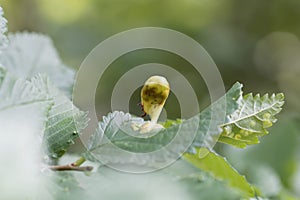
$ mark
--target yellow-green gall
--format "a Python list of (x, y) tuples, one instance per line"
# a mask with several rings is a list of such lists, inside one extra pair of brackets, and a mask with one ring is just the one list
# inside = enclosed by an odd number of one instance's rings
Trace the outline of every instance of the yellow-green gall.
[(244, 136), (248, 136), (252, 133), (249, 131), (245, 131), (244, 134)]
[(233, 132), (229, 134), (228, 137), (233, 138), (234, 137), (234, 133)]
[(271, 115), (270, 113), (264, 113), (263, 116), (264, 119), (270, 119)]
[(226, 126), (223, 128), (225, 135), (229, 135), (232, 131), (232, 130), (231, 126)]
[(210, 151), (206, 148), (200, 148), (198, 152), (198, 156), (201, 160), (203, 158), (208, 154), (209, 154)]
[(243, 136), (247, 136), (251, 134), (251, 132), (243, 129), (242, 129), (238, 132)]
[(263, 127), (266, 128), (270, 127), (274, 124), (269, 120), (265, 120), (264, 122), (263, 120)]
[(255, 120), (251, 120), (250, 122), (250, 126), (253, 127), (257, 126), (256, 125), (256, 124)]
[(237, 134), (233, 137), (238, 140), (242, 138), (243, 137), (239, 134)]

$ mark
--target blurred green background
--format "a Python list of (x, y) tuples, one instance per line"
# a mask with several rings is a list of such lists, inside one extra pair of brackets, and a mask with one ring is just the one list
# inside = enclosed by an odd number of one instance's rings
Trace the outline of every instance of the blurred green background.
[[(281, 185), (292, 193), (300, 195), (300, 138), (299, 134), (300, 106), (300, 0), (275, 0), (269, 1), (253, 0), (127, 0), (6, 0), (0, 0), (4, 10), (10, 33), (24, 30), (39, 32), (49, 35), (53, 40), (64, 62), (75, 69), (79, 68), (80, 64), (90, 51), (100, 42), (112, 35), (128, 29), (147, 26), (155, 26), (169, 28), (182, 32), (196, 40), (206, 49), (217, 65), (220, 71), (227, 89), (237, 81), (243, 82), (245, 92), (261, 93), (284, 92), (286, 97), (286, 103), (283, 111), (279, 116), (279, 122), (270, 129), (271, 134), (261, 139), (262, 143), (242, 151), (237, 151), (220, 145), (216, 147), (222, 154), (226, 154), (229, 160), (245, 174), (251, 174), (253, 167), (267, 171), (258, 176), (276, 176)], [(119, 66), (130, 66), (150, 62), (157, 62), (178, 68), (186, 65), (183, 60), (165, 52), (145, 50), (124, 56), (112, 65)], [(109, 112), (109, 95), (113, 89), (112, 79), (105, 79), (100, 83), (102, 88), (97, 95), (97, 109), (101, 115)], [(206, 87), (201, 77), (194, 76), (192, 70), (185, 70), (184, 74), (191, 82), (196, 91), (202, 109), (210, 103)], [(178, 117), (176, 98), (171, 96), (172, 100), (166, 105), (172, 119)], [(134, 114), (139, 114), (140, 110), (136, 105), (139, 97), (138, 90), (130, 108)], [(116, 66), (106, 73), (115, 75), (115, 79), (123, 73)], [(266, 186), (275, 187), (270, 183), (258, 183)]]

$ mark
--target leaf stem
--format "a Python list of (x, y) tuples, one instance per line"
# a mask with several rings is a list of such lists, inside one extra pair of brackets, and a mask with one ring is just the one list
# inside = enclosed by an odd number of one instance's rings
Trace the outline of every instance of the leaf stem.
[(83, 157), (80, 157), (80, 158), (71, 164), (71, 165), (75, 166), (79, 166), (87, 160)]

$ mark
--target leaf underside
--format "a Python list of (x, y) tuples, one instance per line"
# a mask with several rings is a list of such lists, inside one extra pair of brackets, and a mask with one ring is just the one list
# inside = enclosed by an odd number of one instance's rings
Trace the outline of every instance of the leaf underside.
[(47, 79), (47, 88), (43, 89), (46, 93), (50, 95), (53, 100), (54, 104), (49, 112), (48, 118), (45, 129), (44, 136), (44, 142), (46, 143), (48, 156), (53, 159), (56, 159), (62, 156), (66, 151), (70, 145), (74, 144), (74, 140), (79, 136), (80, 131), (84, 129), (87, 125), (88, 121), (87, 113), (81, 111), (73, 105), (72, 101), (70, 101), (68, 97), (63, 94), (55, 87), (51, 84), (49, 79)]
[[(212, 148), (222, 130), (218, 126), (218, 124), (224, 123), (226, 115), (231, 114), (238, 106), (236, 100), (240, 97), (242, 84), (236, 83), (222, 98), (215, 102), (209, 107), (199, 114), (187, 120), (183, 120), (180, 124), (176, 123), (169, 127), (155, 134), (144, 134), (142, 139), (140, 138), (141, 134), (138, 132), (134, 132), (131, 128), (131, 124), (136, 123), (141, 123), (145, 122), (142, 118), (134, 117), (127, 113), (120, 112), (116, 111), (103, 118), (103, 121), (99, 123), (99, 127), (95, 133), (91, 136), (89, 144), (89, 152), (100, 157), (101, 162), (108, 163), (128, 162), (143, 163), (151, 162), (155, 163), (178, 158), (180, 156), (185, 152), (195, 153), (195, 148), (202, 147)], [(224, 118), (219, 117), (217, 121), (211, 120), (213, 115), (217, 115), (218, 112), (224, 112)], [(224, 111), (224, 106), (227, 109)]]
[(273, 94), (270, 96), (267, 94), (262, 97), (258, 94), (254, 97), (250, 94), (244, 96), (239, 99), (239, 108), (233, 113), (229, 117), (228, 122), (221, 126), (223, 130), (218, 142), (221, 142), (235, 146), (240, 148), (244, 148), (248, 145), (260, 143), (258, 137), (268, 134), (267, 128), (271, 127), (276, 121), (275, 115), (280, 112), (284, 103), (284, 95), (281, 93), (277, 94)]

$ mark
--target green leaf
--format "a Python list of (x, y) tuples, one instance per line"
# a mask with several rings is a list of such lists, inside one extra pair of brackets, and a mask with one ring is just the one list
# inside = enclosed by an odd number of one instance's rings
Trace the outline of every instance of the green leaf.
[[(116, 111), (103, 117), (103, 121), (99, 123), (98, 129), (95, 132), (90, 138), (89, 142), (88, 151), (84, 156), (88, 159), (94, 161), (98, 161), (101, 157), (101, 163), (143, 163), (147, 162), (147, 164), (156, 162), (158, 158), (165, 160), (164, 155), (157, 155), (148, 154), (148, 152), (152, 152), (166, 144), (174, 137), (174, 134), (165, 134), (166, 129), (153, 136), (148, 136), (148, 134), (141, 135), (137, 130), (136, 132), (131, 129), (131, 125), (136, 123), (140, 124), (144, 122), (142, 118), (131, 116), (130, 114)], [(182, 148), (182, 145), (178, 144), (180, 146), (176, 148)], [(96, 159), (92, 156), (92, 155), (96, 155)], [(142, 138), (134, 136), (142, 136)], [(176, 133), (176, 130), (173, 131)]]
[(75, 72), (73, 69), (69, 68), (64, 65), (59, 57), (57, 52), (50, 38), (44, 35), (35, 33), (23, 33), (9, 34), (9, 43), (7, 48), (5, 49), (0, 57), (0, 61), (9, 71), (11, 73), (20, 78), (30, 78), (39, 73), (47, 74), (55, 85), (63, 91), (70, 97), (75, 76)]
[[(226, 119), (219, 119), (219, 121), (215, 121), (211, 120), (212, 110), (216, 113), (225, 111), (223, 110), (226, 105), (226, 114), (231, 114), (238, 106), (236, 102), (241, 93), (241, 84), (236, 83), (221, 99), (213, 103), (213, 105), (209, 107), (199, 114), (187, 120), (182, 120), (182, 124), (174, 123), (169, 127), (155, 134), (151, 133), (147, 134), (141, 134), (137, 131), (133, 131), (131, 127), (132, 124), (140, 124), (145, 123), (143, 119), (138, 117), (134, 117), (127, 113), (120, 112), (116, 111), (103, 118), (103, 121), (99, 123), (99, 127), (93, 135), (91, 136), (88, 149), (90, 153), (94, 153), (101, 157), (101, 162), (132, 162), (133, 159), (136, 163), (146, 163), (150, 161), (153, 162), (164, 160), (176, 159), (183, 153), (187, 151), (191, 153), (195, 152), (195, 147), (205, 147), (212, 148), (221, 132), (221, 130), (218, 125)], [(164, 147), (168, 147), (164, 149), (168, 152), (163, 154), (156, 153), (152, 153)], [(145, 153), (141, 155), (137, 155), (137, 153)], [(134, 153), (134, 155), (129, 153), (128, 152)]]
[(48, 156), (52, 159), (56, 159), (62, 156), (66, 151), (70, 145), (74, 144), (74, 139), (78, 137), (81, 130), (82, 130), (87, 126), (88, 120), (87, 113), (81, 111), (73, 105), (72, 101), (55, 87), (51, 83), (51, 82), (48, 78), (44, 81), (46, 82), (45, 87), (42, 87), (41, 90), (48, 94), (53, 100), (54, 104), (49, 112), (48, 118), (45, 129), (44, 134), (44, 141), (47, 148), (47, 152)]
[(3, 16), (3, 10), (1, 6), (0, 9), (0, 53), (6, 48), (7, 44), (7, 38), (5, 34), (7, 30), (7, 21)]
[[(238, 149), (228, 145), (223, 154), (226, 157), (230, 158), (230, 162), (246, 175), (251, 183), (257, 185), (266, 197), (272, 197), (277, 196), (281, 189), (291, 190), (291, 185), (292, 181), (297, 175), (295, 174), (296, 164), (295, 156), (298, 152), (299, 142), (299, 122), (289, 115), (287, 116), (283, 115), (278, 124), (272, 128), (271, 134), (267, 137), (263, 138), (260, 144), (244, 149)], [(272, 187), (268, 187), (270, 182), (272, 182)], [(287, 199), (285, 198), (277, 198), (280, 199)], [(299, 186), (294, 188), (300, 188)]]
[(199, 170), (196, 166), (192, 165), (184, 159), (180, 159), (170, 166), (161, 170), (156, 173), (161, 174), (159, 173), (172, 175), (170, 179), (175, 179), (188, 194), (191, 197), (187, 199), (200, 199), (219, 200), (221, 196), (223, 200), (226, 199), (230, 200), (237, 199), (241, 199), (242, 193), (238, 189), (230, 187), (226, 180), (220, 180), (215, 178), (211, 173)]
[(244, 148), (248, 145), (260, 143), (258, 137), (268, 134), (267, 128), (273, 125), (276, 121), (275, 115), (280, 112), (284, 103), (284, 95), (281, 93), (278, 94), (273, 94), (270, 96), (267, 94), (262, 97), (258, 94), (255, 97), (251, 94), (246, 95), (242, 98), (239, 99), (239, 108), (233, 113), (229, 117), (228, 122), (222, 125), (223, 131), (218, 141), (235, 146), (240, 148)]
[(186, 160), (203, 171), (212, 173), (214, 177), (220, 180), (227, 181), (230, 185), (232, 187), (238, 189), (242, 192), (244, 193), (245, 197), (253, 197), (257, 195), (257, 191), (255, 191), (254, 187), (249, 184), (244, 176), (240, 175), (227, 161), (226, 158), (224, 158), (213, 152), (206, 152), (204, 157), (198, 154), (204, 153), (201, 151), (210, 151), (204, 148), (201, 148), (197, 150), (197, 154), (186, 154), (184, 155), (184, 159)]
[(177, 124), (181, 124), (183, 120), (182, 119), (170, 120), (169, 119), (164, 122), (160, 124), (165, 128), (168, 128), (172, 126)]

